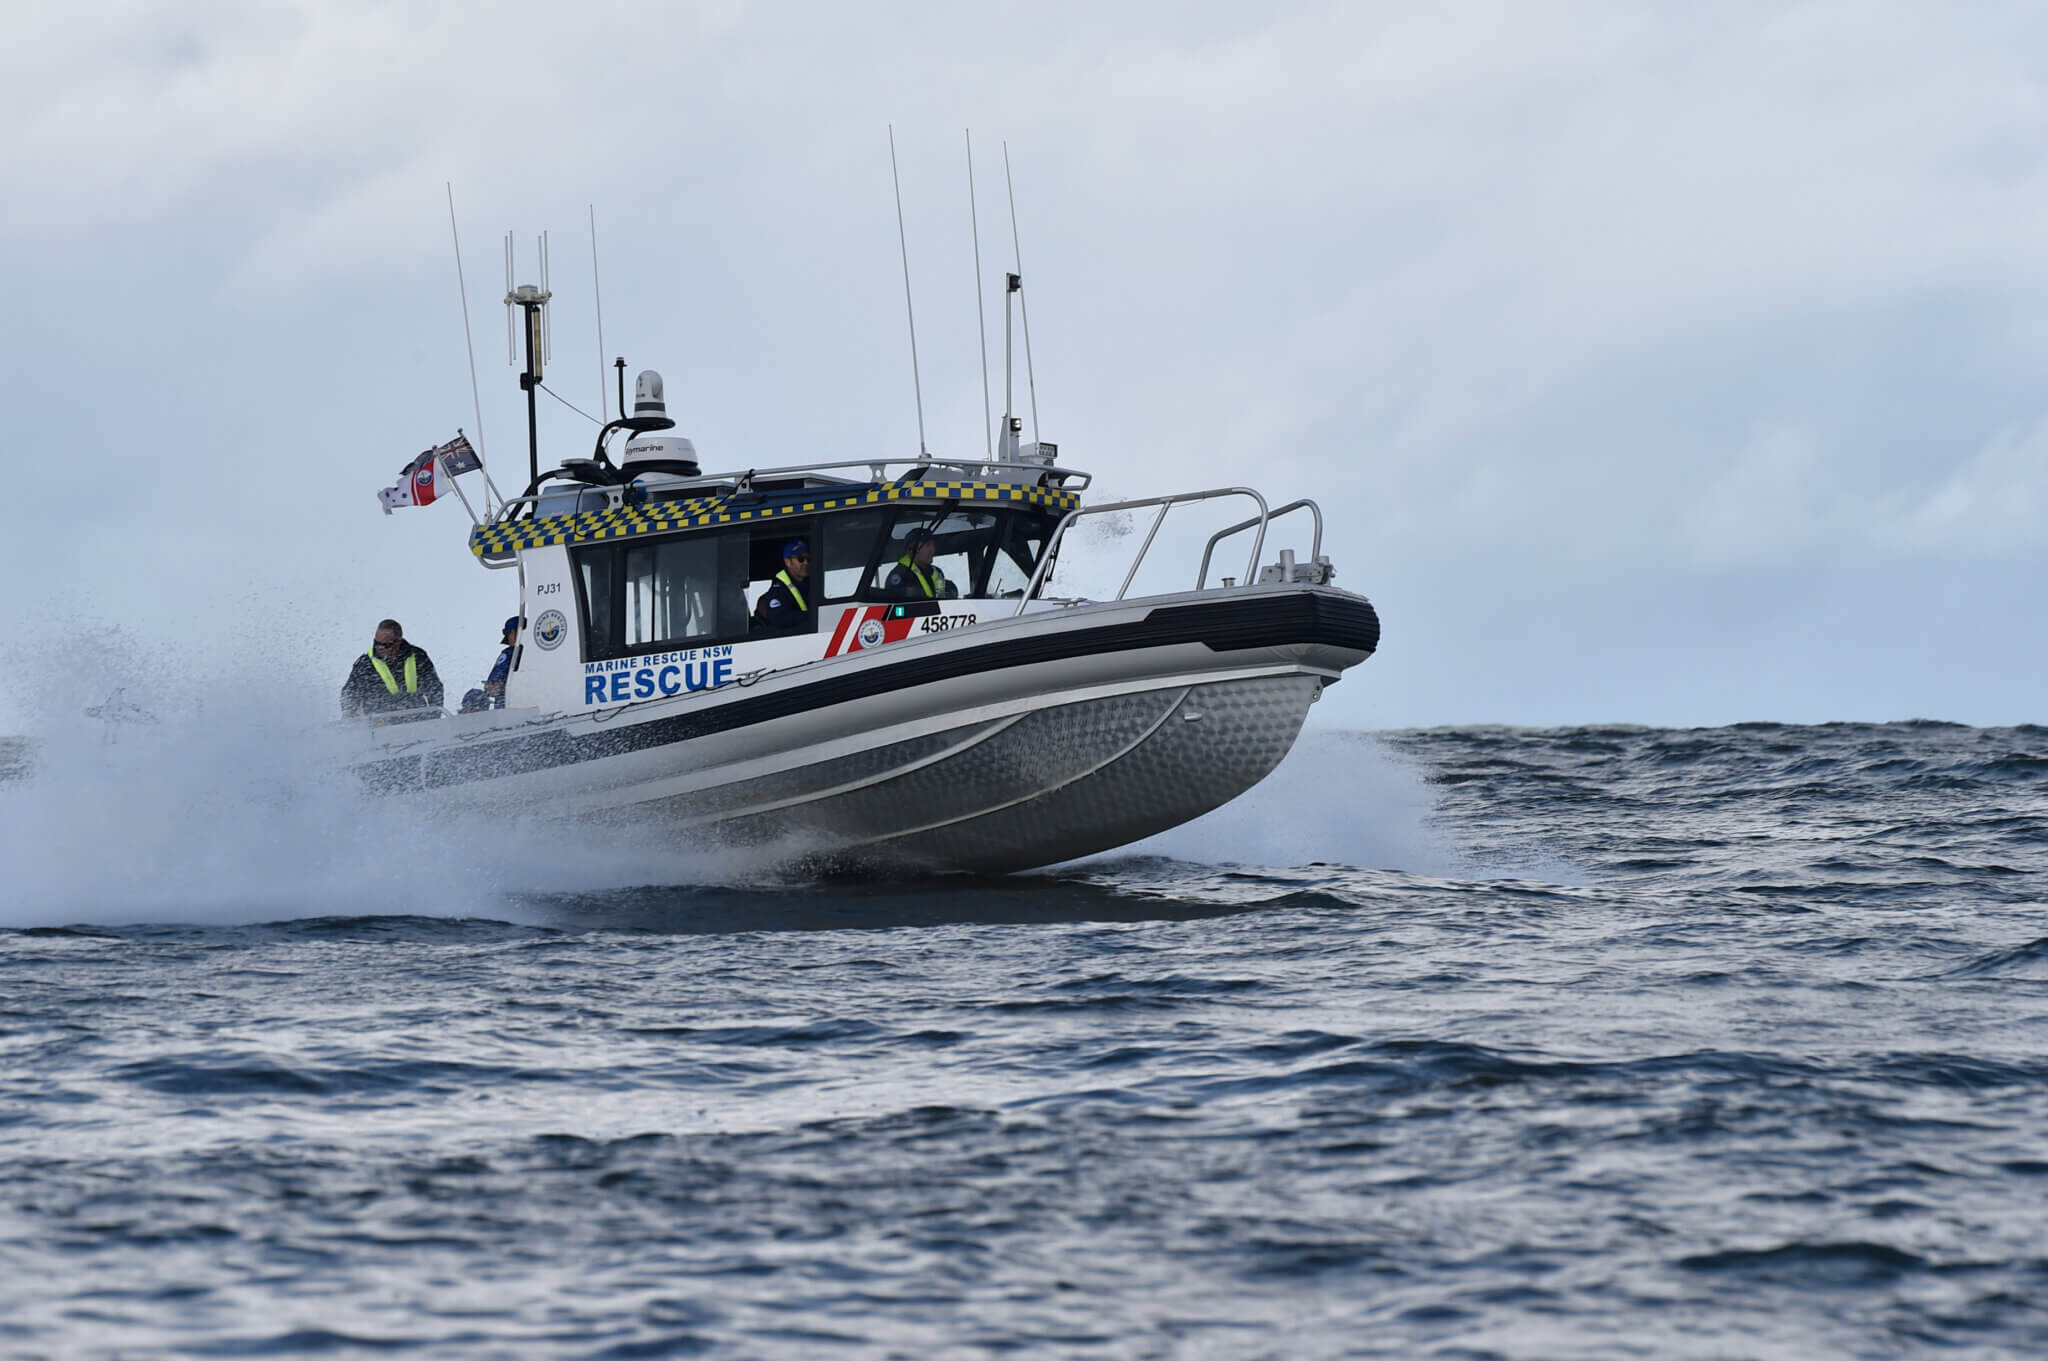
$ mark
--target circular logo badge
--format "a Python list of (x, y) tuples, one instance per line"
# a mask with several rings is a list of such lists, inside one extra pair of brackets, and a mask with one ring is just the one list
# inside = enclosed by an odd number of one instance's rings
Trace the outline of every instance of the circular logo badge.
[(858, 632), (858, 637), (862, 647), (873, 647), (884, 641), (884, 628), (879, 620), (868, 620), (861, 625)]
[(533, 636), (536, 643), (542, 650), (552, 650), (560, 645), (566, 637), (568, 623), (560, 610), (550, 609), (541, 613), (534, 621)]

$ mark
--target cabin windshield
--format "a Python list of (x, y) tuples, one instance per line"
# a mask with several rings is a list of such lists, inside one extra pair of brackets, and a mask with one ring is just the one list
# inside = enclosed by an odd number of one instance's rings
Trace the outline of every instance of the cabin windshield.
[[(868, 598), (1018, 598), (1026, 586), (1056, 517), (1035, 511), (972, 509), (950, 506), (899, 510), (890, 526), (869, 583)], [(930, 562), (921, 562), (912, 539), (931, 540)]]
[(987, 577), (980, 594), (999, 599), (1016, 599), (1022, 597), (1049, 536), (1057, 523), (1057, 516), (1018, 513), (1005, 515), (1003, 528), (992, 553)]

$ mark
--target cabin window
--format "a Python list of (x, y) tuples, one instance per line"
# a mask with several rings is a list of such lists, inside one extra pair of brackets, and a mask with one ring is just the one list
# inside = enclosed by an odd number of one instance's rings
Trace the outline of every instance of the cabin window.
[[(819, 596), (814, 592), (820, 553), (814, 523), (806, 521), (777, 521), (773, 527), (755, 531), (746, 550), (746, 567), (743, 577), (737, 573), (730, 579), (736, 589), (742, 589), (746, 614), (737, 637), (746, 637), (755, 612), (784, 567), (783, 551), (793, 541), (804, 541), (809, 553), (810, 575), (795, 585), (809, 607), (805, 613), (806, 627), (788, 633), (810, 632), (815, 629)], [(763, 636), (763, 630), (756, 628), (753, 636)], [(771, 633), (766, 636), (789, 636)]]
[(624, 549), (623, 580), (623, 645), (626, 652), (661, 645), (702, 643), (744, 632), (744, 600), (738, 593), (721, 590), (722, 564), (729, 555), (736, 560), (740, 536), (702, 534), (627, 544)]
[(820, 557), (813, 561), (813, 576), (822, 574), (821, 600), (841, 601), (862, 595), (888, 510), (877, 508), (825, 516), (819, 523)]
[(994, 512), (943, 506), (931, 509), (902, 510), (893, 522), (871, 579), (873, 595), (886, 599), (926, 599), (925, 588), (907, 566), (913, 560), (912, 537), (920, 531), (931, 534), (935, 547), (931, 565), (942, 572), (945, 584), (939, 593), (941, 599), (971, 596), (999, 518)]
[(910, 539), (914, 530), (930, 530), (935, 541), (933, 564), (941, 571), (950, 590), (943, 593), (952, 598), (1018, 598), (1026, 586), (1057, 518), (1037, 511), (972, 509), (951, 504), (934, 508), (903, 509), (896, 514), (883, 541), (865, 594), (876, 599), (922, 598), (924, 588), (903, 567), (903, 559), (911, 554)]
[(1051, 517), (1033, 513), (1012, 513), (1004, 516), (1004, 524), (991, 559), (987, 579), (979, 594), (997, 599), (1015, 599), (1021, 597), (1030, 580), (1048, 536), (1056, 523)]
[(617, 649), (614, 621), (614, 576), (616, 553), (612, 546), (580, 550), (575, 556), (583, 613), (583, 633), (585, 657), (592, 658), (614, 655)]
[(574, 553), (585, 618), (585, 659), (590, 660), (746, 638), (749, 602), (746, 593), (751, 538), (746, 531), (695, 534), (579, 548)]

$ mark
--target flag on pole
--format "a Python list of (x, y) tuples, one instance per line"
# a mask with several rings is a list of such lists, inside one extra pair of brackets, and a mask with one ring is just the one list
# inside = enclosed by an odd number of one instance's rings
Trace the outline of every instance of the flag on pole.
[(482, 469), (478, 454), (463, 434), (459, 432), (455, 439), (437, 448), (434, 452), (441, 461), (443, 471), (450, 477)]
[(377, 491), (380, 505), (387, 516), (396, 507), (430, 505), (438, 498), (455, 475), (481, 468), (480, 459), (465, 437), (459, 433), (454, 440), (422, 452), (402, 469), (397, 484)]
[(386, 515), (397, 507), (430, 505), (436, 498), (439, 490), (435, 462), (435, 451), (431, 449), (422, 453), (402, 469), (397, 484), (379, 490), (378, 495), (381, 507)]

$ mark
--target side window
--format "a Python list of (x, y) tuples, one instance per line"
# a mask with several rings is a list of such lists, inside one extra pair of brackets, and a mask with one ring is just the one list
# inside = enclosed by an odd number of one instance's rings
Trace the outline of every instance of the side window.
[(574, 556), (583, 612), (583, 656), (588, 660), (615, 655), (618, 649), (614, 628), (614, 585), (617, 553), (614, 545), (576, 550)]
[(695, 644), (730, 635), (736, 626), (743, 631), (745, 622), (725, 617), (737, 603), (721, 596), (721, 560), (728, 535), (693, 535), (628, 544), (624, 547), (623, 646), (628, 651), (660, 644)]
[(743, 638), (747, 635), (746, 574), (750, 539), (743, 532), (695, 535), (593, 546), (573, 551), (584, 614), (584, 659), (593, 660)]
[[(730, 585), (742, 589), (749, 623), (742, 627), (739, 636), (745, 637), (750, 627), (758, 637), (763, 630), (758, 613), (763, 600), (782, 572), (792, 571), (791, 584), (807, 606), (803, 613), (804, 627), (790, 632), (809, 632), (815, 628), (818, 601), (815, 566), (819, 560), (814, 521), (782, 522), (754, 532), (746, 547), (744, 576), (736, 570), (729, 579)], [(804, 545), (807, 561), (793, 571), (786, 565), (785, 550), (796, 542)]]

